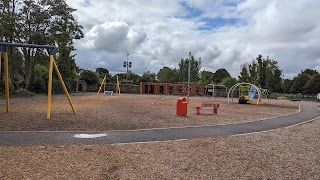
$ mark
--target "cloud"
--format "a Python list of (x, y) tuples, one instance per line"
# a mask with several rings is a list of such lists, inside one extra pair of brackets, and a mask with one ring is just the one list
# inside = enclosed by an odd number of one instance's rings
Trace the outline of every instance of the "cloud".
[(271, 0), (267, 1), (245, 0), (219, 0), (215, 1), (205, 0), (173, 0), (145, 1), (141, 0), (124, 2), (116, 0), (105, 1), (101, 0), (95, 0), (89, 3), (85, 0), (67, 0), (69, 4), (78, 10), (74, 14), (80, 24), (84, 25), (85, 38), (76, 42), (77, 51), (76, 62), (80, 67), (95, 68), (99, 66), (104, 66), (112, 72), (123, 72), (122, 62), (126, 57), (126, 53), (130, 53), (129, 57), (133, 64), (132, 71), (141, 74), (146, 71), (157, 72), (165, 66), (177, 68), (181, 58), (187, 58), (190, 51), (197, 58), (201, 57), (203, 69), (214, 71), (220, 68), (225, 68), (235, 77), (239, 75), (240, 65), (251, 61), (261, 54), (277, 61), (285, 76), (291, 78), (302, 70), (307, 68), (319, 70), (320, 48), (320, 23), (318, 7), (320, 7), (320, 1), (308, 0)]
[(129, 28), (128, 24), (121, 22), (105, 22), (105, 23), (98, 25), (93, 26), (89, 31), (85, 33), (84, 45), (93, 50), (110, 52), (111, 53), (129, 53), (136, 49), (145, 39), (147, 35), (143, 32), (138, 32), (133, 30)]

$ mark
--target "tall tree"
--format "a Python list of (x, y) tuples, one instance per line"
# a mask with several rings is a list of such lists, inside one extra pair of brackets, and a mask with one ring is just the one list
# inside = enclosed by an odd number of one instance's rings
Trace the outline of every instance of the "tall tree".
[(141, 77), (140, 76), (139, 82), (155, 82), (156, 80), (156, 74), (154, 73), (152, 73), (149, 71), (146, 72), (145, 71)]
[(214, 81), (213, 80), (214, 73), (213, 73), (209, 71), (205, 71), (205, 70), (201, 72), (201, 75), (199, 83), (202, 84), (210, 84)]
[[(40, 2), (36, 2), (33, 0), (24, 0), (21, 8), (18, 14), (19, 18), (17, 25), (19, 30), (16, 36), (18, 42), (22, 43), (31, 44), (47, 44), (48, 41), (46, 40), (45, 36), (48, 29), (50, 14), (44, 10), (41, 6)], [(34, 69), (36, 62), (39, 53), (45, 53), (43, 49), (29, 48), (23, 48), (22, 51), (24, 55), (23, 61), (24, 67), (23, 76), (24, 78), (22, 83), (25, 89), (28, 89), (33, 76)]]
[(242, 66), (241, 64), (241, 69), (240, 76), (238, 76), (239, 82), (250, 82), (249, 79), (248, 67), (247, 69), (248, 65), (249, 64), (243, 64)]
[(214, 83), (217, 84), (221, 83), (223, 79), (228, 78), (226, 77), (230, 77), (230, 75), (228, 71), (226, 69), (222, 68), (220, 69), (219, 69), (214, 73), (213, 78)]
[(290, 92), (293, 93), (303, 93), (305, 91), (304, 87), (306, 84), (310, 79), (309, 75), (308, 75), (305, 73), (299, 73), (298, 76), (293, 78), (292, 87), (291, 85)]
[[(16, 8), (17, 0), (1, 0), (0, 3), (0, 41), (9, 42), (14, 42), (17, 30), (17, 25), (16, 27), (17, 21), (17, 17)], [(15, 84), (16, 79), (14, 75), (18, 72), (17, 71), (13, 72), (12, 70), (14, 65), (13, 66), (14, 61), (9, 61), (9, 73), (11, 78), (10, 81), (11, 83)], [(17, 53), (17, 48), (11, 47), (9, 47), (5, 50), (7, 50), (9, 59), (12, 60), (15, 53), (18, 57), (20, 53)], [(0, 74), (0, 80), (1, 78), (1, 72)]]
[(245, 82), (245, 80), (249, 80), (247, 82), (254, 84), (262, 88), (264, 88), (268, 89), (272, 92), (281, 92), (282, 90), (282, 71), (279, 69), (277, 61), (273, 60), (268, 57), (265, 59), (261, 56), (263, 55), (258, 55), (258, 56), (255, 61), (254, 59), (251, 64), (246, 64), (242, 65), (240, 74), (239, 79), (240, 82)]
[(160, 83), (161, 82), (166, 83), (170, 83), (177, 82), (178, 80), (178, 76), (177, 71), (176, 69), (172, 69), (168, 67), (163, 67), (162, 70), (161, 68), (157, 74), (157, 77)]
[(284, 79), (283, 82), (282, 88), (284, 93), (290, 93), (290, 89), (292, 85), (292, 80), (288, 79)]
[(74, 17), (72, 13), (77, 10), (69, 7), (65, 0), (52, 0), (50, 1), (43, 1), (43, 3), (49, 7), (47, 10), (51, 16), (49, 33), (51, 37), (51, 42), (57, 45), (58, 47), (55, 54), (58, 66), (61, 72), (62, 76), (67, 77), (72, 80), (72, 79), (76, 79), (77, 75), (76, 72), (75, 55), (71, 52), (75, 50), (74, 44), (74, 40), (83, 38), (82, 26), (78, 24)]
[(304, 93), (313, 94), (315, 94), (320, 93), (320, 75), (319, 73), (315, 73), (305, 85), (304, 88)]
[(190, 51), (189, 56), (189, 58), (183, 59), (181, 59), (181, 60), (178, 65), (179, 65), (178, 73), (179, 81), (182, 82), (188, 82), (188, 76), (189, 60), (190, 62), (190, 82), (195, 82), (199, 80), (200, 78), (201, 60), (201, 58), (197, 59), (195, 59), (193, 55), (192, 56)]
[(317, 70), (305, 69), (303, 72), (301, 69), (301, 73), (304, 74), (306, 74), (310, 76), (311, 77), (316, 74), (318, 74)]
[(224, 85), (228, 88), (230, 88), (237, 83), (237, 80), (236, 79), (231, 77), (231, 76), (224, 78), (220, 84), (223, 85)]

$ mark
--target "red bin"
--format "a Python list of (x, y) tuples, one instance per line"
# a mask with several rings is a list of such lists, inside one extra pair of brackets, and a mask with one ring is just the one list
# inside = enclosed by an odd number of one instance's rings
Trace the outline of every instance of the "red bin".
[(181, 97), (179, 98), (178, 99), (178, 100), (176, 108), (176, 114), (179, 116), (183, 116), (187, 115), (187, 103), (186, 98), (182, 97)]

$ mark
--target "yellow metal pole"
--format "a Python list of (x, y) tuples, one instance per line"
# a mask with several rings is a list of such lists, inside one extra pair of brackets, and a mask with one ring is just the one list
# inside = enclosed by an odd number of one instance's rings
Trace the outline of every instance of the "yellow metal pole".
[(53, 65), (54, 68), (58, 76), (64, 90), (65, 95), (66, 95), (70, 105), (74, 113), (74, 114), (78, 114), (77, 113), (73, 104), (70, 96), (64, 82), (57, 66), (54, 60), (52, 55), (49, 57), (52, 57)]
[(48, 89), (48, 98), (47, 113), (47, 119), (50, 119), (51, 106), (51, 102), (52, 86), (52, 78), (53, 66), (54, 58), (53, 60), (53, 55), (50, 55), (49, 73)]
[(106, 91), (106, 74), (104, 77), (104, 91)]
[(117, 75), (117, 81), (116, 94), (119, 94), (120, 96), (120, 87), (118, 77)]
[(4, 61), (5, 67), (4, 65), (5, 77), (5, 87), (6, 103), (6, 112), (9, 112), (10, 107), (9, 100), (9, 73), (8, 68), (9, 70), (8, 63), (8, 55), (6, 51), (4, 53)]
[[(106, 76), (107, 75), (105, 75), (102, 82), (101, 83), (101, 84), (98, 90), (97, 95), (99, 95), (100, 91), (101, 89), (102, 91), (102, 87), (104, 83)], [(104, 88), (105, 88), (105, 87), (104, 86)], [(105, 92), (105, 89), (104, 90)]]

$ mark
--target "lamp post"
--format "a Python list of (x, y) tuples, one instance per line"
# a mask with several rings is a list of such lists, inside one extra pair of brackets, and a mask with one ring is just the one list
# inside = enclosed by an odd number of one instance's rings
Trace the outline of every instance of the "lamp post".
[(129, 68), (133, 67), (132, 66), (132, 62), (128, 62), (128, 59), (129, 53), (125, 54), (127, 55), (127, 60), (123, 62), (123, 67), (126, 67), (127, 68), (126, 73), (126, 83), (127, 85), (128, 77), (128, 72)]
[(189, 57), (188, 72), (188, 87), (187, 94), (188, 92), (187, 101), (189, 103), (190, 89), (190, 73), (191, 59), (191, 52), (189, 52)]

